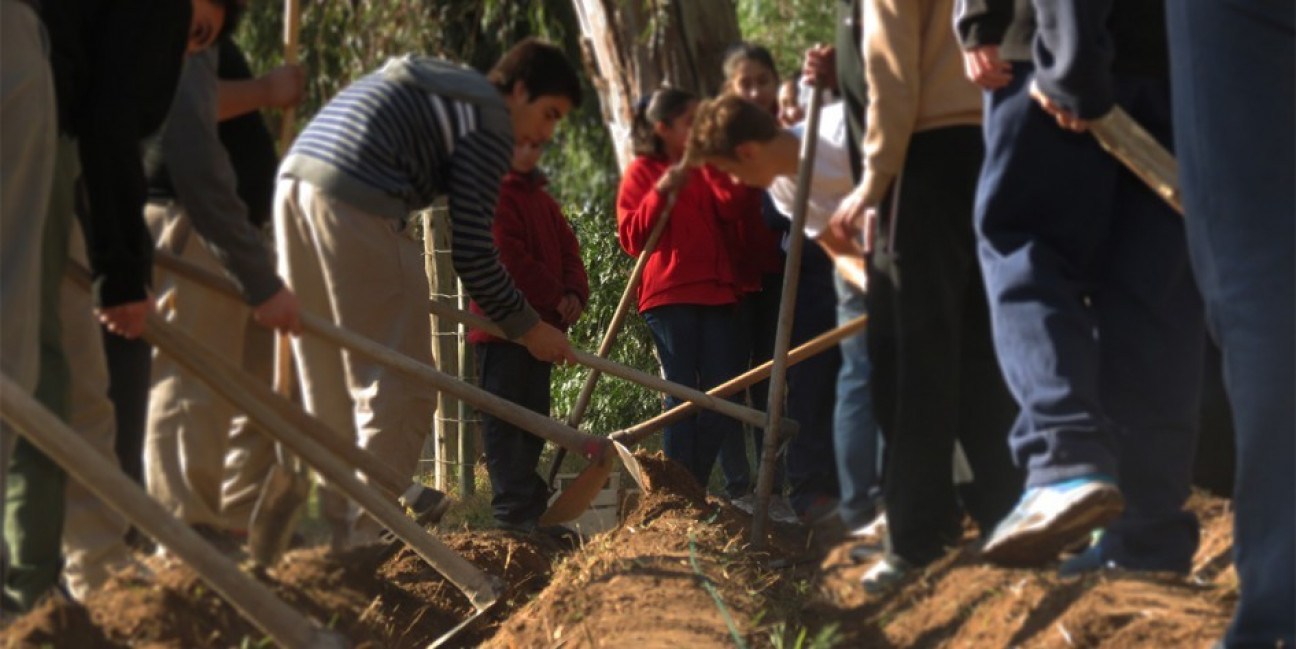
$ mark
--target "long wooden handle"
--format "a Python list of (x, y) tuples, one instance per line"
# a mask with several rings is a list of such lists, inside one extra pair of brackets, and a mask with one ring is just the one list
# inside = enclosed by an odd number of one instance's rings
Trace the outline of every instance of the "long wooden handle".
[[(594, 372), (602, 372), (690, 402), (702, 408), (715, 411), (748, 424), (764, 428), (767, 424), (765, 413), (662, 378), (614, 361), (579, 350), (574, 350), (574, 355), (580, 364), (593, 368)], [(477, 328), (497, 337), (507, 338), (497, 324), (483, 317), (432, 301), (430, 308), (434, 315), (472, 327)], [(785, 419), (783, 425), (795, 430), (798, 425), (794, 420)]]
[[(628, 446), (634, 445), (661, 429), (696, 413), (699, 408), (695, 403), (683, 403), (646, 421), (613, 433), (610, 437), (613, 441)], [(862, 315), (795, 348), (788, 353), (787, 360), (789, 366), (797, 364), (836, 345), (842, 340), (863, 331), (867, 322), (867, 315)], [(767, 379), (770, 375), (773, 365), (772, 359), (708, 391), (711, 396), (721, 398), (729, 396)]]
[(781, 296), (770, 381), (768, 405), (770, 424), (766, 431), (755, 493), (757, 502), (753, 515), (751, 541), (754, 547), (761, 548), (766, 541), (764, 532), (773, 484), (778, 445), (782, 434), (781, 419), (785, 403), (784, 387), (796, 296), (798, 289), (805, 235), (804, 228), (818, 140), (818, 129), (823, 93), (820, 83), (816, 80), (808, 109), (805, 129), (806, 137), (802, 138), (796, 187)]
[(0, 378), (0, 415), (47, 456), (64, 468), (98, 498), (120, 513), (191, 567), (246, 618), (282, 646), (305, 649), (316, 647), (348, 647), (348, 643), (339, 635), (317, 627), (282, 601), (264, 586), (247, 577), (235, 564), (213, 549), (187, 526), (178, 521), (68, 426), (46, 410), (7, 376)]
[(150, 315), (146, 338), (188, 371), (235, 405), (264, 430), (289, 448), (408, 545), (432, 567), (445, 576), (479, 608), (489, 607), (499, 596), (498, 588), (492, 579), (428, 533), (390, 501), (362, 483), (355, 477), (353, 468), (287, 419), (261, 401), (238, 377), (241, 370), (156, 316)]
[[(285, 64), (294, 65), (298, 63), (298, 40), (300, 28), (300, 15), (299, 0), (285, 0), (284, 34)], [(295, 124), (295, 106), (290, 106), (283, 109), (280, 136), (280, 155), (286, 154), (294, 138)]]
[[(1184, 212), (1179, 184), (1177, 160), (1159, 142), (1119, 106), (1115, 106), (1108, 114), (1090, 122), (1089, 127), (1102, 146), (1124, 164), (1182, 216)], [(1179, 125), (1184, 128), (1191, 128), (1191, 125)]]
[[(427, 365), (411, 359), (367, 338), (341, 328), (331, 322), (313, 314), (302, 312), (301, 320), (306, 331), (341, 347), (402, 372), (436, 389), (441, 390), (483, 411), (491, 414), (588, 458), (598, 458), (610, 449), (610, 443), (605, 439), (583, 433), (554, 420), (490, 393), (462, 382)], [(227, 296), (235, 295), (232, 283), (225, 278), (161, 251), (156, 251), (155, 260), (158, 265)]]

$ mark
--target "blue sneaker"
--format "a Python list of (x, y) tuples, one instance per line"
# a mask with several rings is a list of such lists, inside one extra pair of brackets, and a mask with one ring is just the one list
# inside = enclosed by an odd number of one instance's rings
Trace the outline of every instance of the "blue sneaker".
[(1063, 579), (1078, 577), (1107, 570), (1113, 570), (1119, 568), (1114, 561), (1103, 558), (1101, 548), (1095, 544), (1078, 554), (1062, 562), (1058, 570), (1058, 577)]
[(1102, 475), (1092, 475), (1028, 489), (1012, 512), (997, 527), (981, 551), (986, 560), (1005, 565), (1020, 566), (1035, 566), (1055, 559), (1060, 551), (1099, 527), (1104, 527), (1119, 517), (1124, 507), (1124, 501), (1112, 478)]

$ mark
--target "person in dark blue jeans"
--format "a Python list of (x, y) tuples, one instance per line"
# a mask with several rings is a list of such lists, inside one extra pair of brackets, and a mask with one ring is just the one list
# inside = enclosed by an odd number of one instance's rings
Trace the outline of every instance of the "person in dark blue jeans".
[[(1016, 463), (1027, 471), (1027, 493), (984, 545), (984, 556), (1001, 564), (1043, 564), (1096, 527), (1107, 527), (1098, 545), (1062, 567), (1067, 574), (1115, 565), (1127, 569), (1187, 572), (1198, 543), (1198, 521), (1182, 508), (1189, 494), (1197, 427), (1204, 335), (1201, 301), (1188, 265), (1182, 218), (1086, 133), (1078, 120), (1101, 116), (1118, 103), (1163, 143), (1168, 143), (1171, 127), (1161, 3), (1128, 1), (1117, 6), (1036, 7), (1065, 15), (1037, 16), (1041, 31), (1036, 39), (1035, 63), (1017, 62), (1002, 70), (1010, 78), (986, 97), (987, 156), (978, 187), (976, 226), (1000, 366), (1022, 410), (1009, 436)], [(1060, 35), (1070, 29), (1086, 36), (1068, 40)]]
[(1234, 491), (1235, 559), (1240, 585), (1236, 613), (1220, 646), (1231, 648), (1296, 646), (1296, 473), (1296, 268), (1296, 87), (1296, 6), (1289, 0), (1273, 0), (1239, 3), (1175, 0), (1167, 5), (1175, 122), (1181, 126), (1175, 134), (1185, 208), (1189, 254), (1205, 302), (1209, 327), (1223, 351), (1225, 383), (1232, 403), (1236, 430), (1237, 466)]

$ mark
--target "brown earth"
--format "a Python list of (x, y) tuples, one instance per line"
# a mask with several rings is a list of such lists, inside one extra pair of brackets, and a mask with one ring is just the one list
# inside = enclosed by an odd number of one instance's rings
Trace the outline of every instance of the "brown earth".
[[(1198, 495), (1189, 504), (1202, 518), (1202, 542), (1192, 578), (1114, 573), (1069, 580), (1057, 579), (1051, 571), (1001, 569), (981, 563), (969, 548), (958, 549), (885, 598), (867, 597), (857, 583), (868, 564), (853, 565), (848, 554), (855, 542), (837, 543), (825, 555), (802, 528), (774, 525), (761, 552), (747, 542), (750, 517), (711, 498), (676, 464), (640, 455), (650, 488), (619, 528), (589, 540), (574, 552), (552, 541), (491, 531), (448, 534), (445, 542), (488, 573), (500, 576), (509, 585), (500, 605), (455, 640), (453, 646), (530, 647), (713, 647), (744, 646), (865, 647), (1206, 647), (1222, 634), (1236, 597), (1236, 579), (1229, 560), (1232, 518), (1227, 501)], [(320, 550), (297, 551), (265, 579), (282, 598), (315, 620), (347, 635), (357, 647), (424, 647), (471, 611), (463, 596), (408, 550), (384, 561), (378, 548), (363, 548), (333, 559)], [(82, 606), (50, 602), (0, 632), (2, 647), (257, 647), (260, 635), (186, 569), (150, 559), (154, 576), (124, 575)]]

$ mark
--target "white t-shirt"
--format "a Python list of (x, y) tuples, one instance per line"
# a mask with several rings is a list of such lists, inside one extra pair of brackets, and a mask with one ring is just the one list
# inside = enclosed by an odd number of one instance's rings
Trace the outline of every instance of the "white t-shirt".
[[(843, 102), (837, 101), (821, 107), (818, 134), (818, 140), (805, 223), (805, 232), (808, 237), (815, 238), (826, 228), (829, 220), (843, 198), (854, 189), (848, 151), (849, 137)], [(796, 191), (796, 176), (777, 176), (767, 191), (777, 209), (790, 220)], [(805, 122), (788, 129), (799, 138), (804, 136)]]

